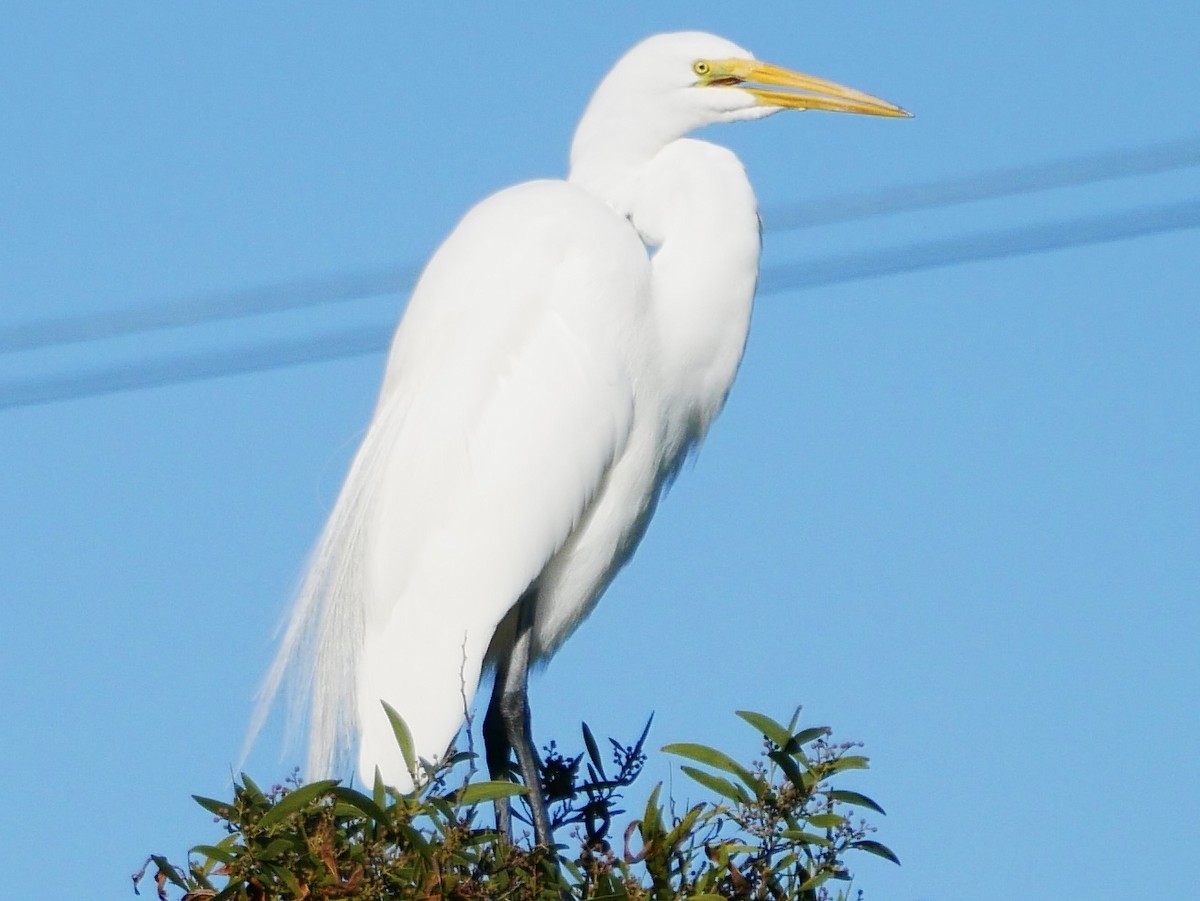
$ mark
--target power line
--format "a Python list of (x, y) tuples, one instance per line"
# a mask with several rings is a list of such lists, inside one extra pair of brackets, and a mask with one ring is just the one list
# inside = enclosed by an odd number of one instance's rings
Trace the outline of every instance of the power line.
[(952, 238), (915, 242), (891, 248), (831, 256), (807, 262), (776, 265), (765, 271), (760, 281), (760, 290), (764, 293), (809, 288), (918, 271), (964, 263), (1028, 255), (1073, 247), (1115, 242), (1143, 236), (1200, 227), (1200, 199), (1140, 207), (1124, 211), (974, 233)]
[[(1200, 166), (1200, 137), (1111, 152), (1074, 156), (1048, 162), (989, 170), (968, 176), (895, 187), (866, 193), (833, 196), (767, 208), (763, 214), (767, 229), (773, 232), (858, 220), (887, 214), (911, 212)], [(175, 302), (146, 304), (104, 313), (62, 317), (0, 328), (0, 353), (26, 351), (223, 320), (257, 316), (325, 304), (407, 292), (419, 274), (420, 266), (410, 265), (294, 281), (214, 294)]]
[(1077, 186), (1129, 177), (1158, 174), (1200, 165), (1200, 138), (1190, 138), (1136, 148), (1063, 158), (1059, 160), (1001, 168), (966, 176), (875, 190), (865, 193), (824, 198), (773, 207), (763, 211), (764, 223), (769, 230), (785, 230), (833, 224), (891, 214), (944, 207)]
[[(1121, 213), (1085, 216), (1028, 226), (988, 231), (942, 240), (915, 242), (883, 250), (826, 257), (808, 262), (773, 266), (764, 271), (759, 294), (780, 293), (955, 265), (1118, 241), (1200, 227), (1200, 199), (1169, 204), (1138, 207)], [(228, 349), (174, 355), (117, 366), (105, 366), (65, 376), (0, 381), (0, 410), (105, 394), (377, 353), (387, 348), (392, 324), (383, 325), (325, 332), (320, 336), (285, 341), (273, 340)]]
[(110, 312), (53, 318), (0, 329), (0, 353), (45, 349), (52, 346), (87, 342), (149, 331), (191, 326), (207, 322), (260, 315), (334, 302), (357, 300), (383, 295), (399, 294), (413, 284), (419, 272), (415, 267), (405, 266), (297, 280), (254, 288), (233, 290), (175, 302), (144, 304)]
[(69, 399), (89, 397), (232, 375), (237, 375), (383, 352), (390, 342), (390, 328), (381, 325), (329, 331), (314, 337), (246, 343), (232, 348), (172, 354), (125, 364), (105, 365), (63, 376), (39, 377), (0, 382), (0, 410), (19, 407), (43, 405)]

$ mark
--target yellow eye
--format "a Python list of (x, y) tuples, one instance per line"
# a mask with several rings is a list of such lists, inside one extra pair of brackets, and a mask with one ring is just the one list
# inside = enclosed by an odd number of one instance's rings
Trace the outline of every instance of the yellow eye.
[(710, 74), (711, 70), (710, 64), (704, 60), (699, 60), (694, 63), (693, 70), (697, 76), (704, 77)]

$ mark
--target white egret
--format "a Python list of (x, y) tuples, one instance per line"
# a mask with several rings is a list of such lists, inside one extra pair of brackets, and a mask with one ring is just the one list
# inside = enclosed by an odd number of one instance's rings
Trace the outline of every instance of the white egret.
[(483, 724), (488, 764), (495, 776), (510, 771), (512, 749), (530, 798), (537, 841), (552, 842), (529, 733), (528, 667), (552, 654), (590, 611), (640, 541), (662, 492), (720, 412), (742, 357), (758, 271), (760, 232), (755, 198), (740, 161), (729, 150), (684, 136), (703, 125), (763, 118), (785, 109), (817, 109), (900, 117), (904, 110), (858, 91), (761, 62), (727, 40), (699, 32), (653, 36), (628, 51), (596, 89), (574, 136), (567, 181), (534, 181), (501, 191), (473, 208), (436, 252), (419, 280), (396, 332), (374, 416), (313, 555), (264, 693), (268, 702), (289, 668), (309, 702), (309, 778), (331, 773), (357, 743), (358, 771), (369, 784), (377, 767), (386, 783), (406, 791), (412, 784), (380, 701), (393, 705), (410, 727), (419, 756), (435, 760), (455, 738), (485, 669), (495, 669), (495, 689)]

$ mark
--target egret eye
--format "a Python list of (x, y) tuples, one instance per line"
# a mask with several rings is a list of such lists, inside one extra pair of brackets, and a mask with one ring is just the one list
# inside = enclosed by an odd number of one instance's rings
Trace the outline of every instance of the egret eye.
[(711, 70), (710, 64), (704, 60), (698, 60), (693, 65), (693, 71), (697, 76), (704, 77), (710, 74)]

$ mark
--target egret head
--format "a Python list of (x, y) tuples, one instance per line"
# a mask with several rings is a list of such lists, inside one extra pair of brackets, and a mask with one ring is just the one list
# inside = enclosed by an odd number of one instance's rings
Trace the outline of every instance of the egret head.
[(762, 118), (787, 109), (816, 109), (894, 117), (910, 116), (902, 108), (848, 87), (756, 60), (750, 52), (720, 37), (702, 32), (680, 32), (651, 36), (635, 46), (620, 59), (596, 89), (576, 132), (571, 154), (573, 181), (579, 168), (632, 165), (650, 158), (669, 142), (705, 125)]

